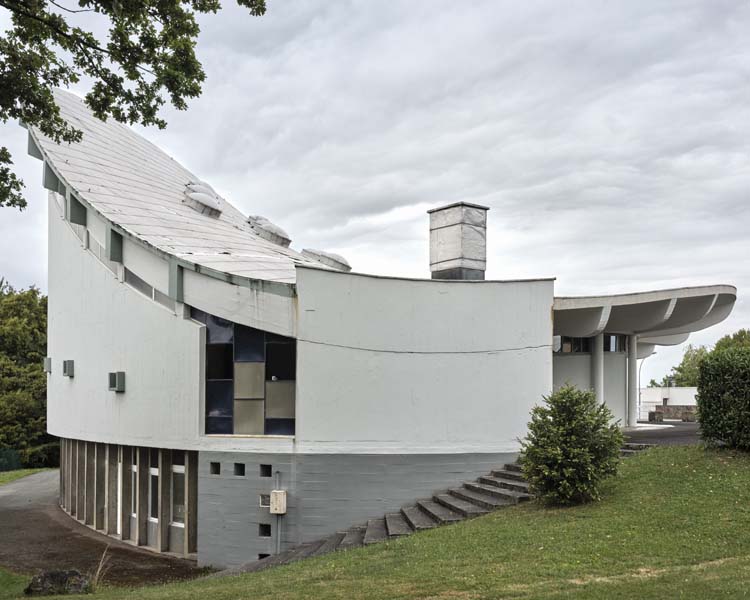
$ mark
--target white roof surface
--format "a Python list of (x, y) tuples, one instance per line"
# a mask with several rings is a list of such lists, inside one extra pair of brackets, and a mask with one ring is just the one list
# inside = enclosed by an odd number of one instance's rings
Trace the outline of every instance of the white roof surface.
[(200, 180), (157, 147), (127, 127), (112, 120), (103, 122), (93, 116), (80, 97), (57, 89), (55, 96), (64, 119), (83, 132), (82, 142), (75, 144), (57, 144), (33, 129), (33, 136), (45, 157), (66, 184), (103, 216), (137, 238), (158, 249), (192, 263), (220, 271), (255, 279), (288, 283), (295, 283), (295, 263), (326, 268), (295, 251), (262, 239), (253, 231), (242, 213), (225, 200), (221, 200), (221, 215), (217, 218), (199, 213), (184, 202), (186, 184)]

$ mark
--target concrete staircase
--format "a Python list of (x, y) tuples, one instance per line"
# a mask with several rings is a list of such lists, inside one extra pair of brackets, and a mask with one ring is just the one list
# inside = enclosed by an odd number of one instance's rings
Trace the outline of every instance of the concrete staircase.
[[(464, 483), (459, 487), (436, 493), (429, 499), (419, 500), (397, 512), (389, 513), (383, 517), (368, 520), (366, 525), (354, 526), (323, 539), (305, 543), (283, 552), (239, 567), (220, 572), (216, 575), (230, 575), (257, 571), (336, 551), (349, 549), (410, 535), (417, 532), (483, 515), (500, 508), (514, 505), (532, 498), (528, 484), (524, 479), (520, 464), (508, 463), (501, 469), (480, 477), (476, 481)], [(648, 448), (650, 444), (628, 444), (622, 447), (621, 456), (628, 457)]]

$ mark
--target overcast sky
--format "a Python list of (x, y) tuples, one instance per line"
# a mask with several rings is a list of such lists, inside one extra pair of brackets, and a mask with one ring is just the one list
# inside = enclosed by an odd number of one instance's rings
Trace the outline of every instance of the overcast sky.
[[(488, 237), (488, 279), (556, 276), (556, 295), (622, 292), (724, 282), (740, 287), (734, 314), (722, 324), (691, 336), (692, 343), (711, 344), (723, 334), (750, 325), (750, 305), (744, 296), (750, 284), (750, 3), (737, 1), (673, 2), (575, 2), (335, 1), (270, 1), (266, 17), (254, 18), (228, 1), (220, 15), (204, 17), (198, 51), (208, 76), (203, 95), (185, 112), (167, 111), (168, 129), (142, 132), (245, 212), (265, 215), (291, 233), (294, 248), (314, 247), (342, 253), (358, 272), (429, 277), (427, 209), (461, 199), (490, 206)], [(0, 126), (0, 141), (9, 147), (26, 182), (29, 207), (24, 213), (0, 208), (0, 273), (18, 287), (34, 284), (46, 289), (46, 213), (40, 163), (26, 156), (25, 131), (10, 123)], [(661, 376), (681, 358), (682, 347), (663, 348), (645, 363), (642, 380)], [(0, 27), (8, 18), (0, 10)]]

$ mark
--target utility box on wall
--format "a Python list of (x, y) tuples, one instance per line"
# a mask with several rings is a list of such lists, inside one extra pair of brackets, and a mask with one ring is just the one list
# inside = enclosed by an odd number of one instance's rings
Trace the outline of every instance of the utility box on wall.
[(287, 513), (286, 491), (285, 490), (272, 490), (270, 496), (270, 513), (275, 514), (282, 515)]
[(108, 375), (108, 384), (109, 390), (114, 392), (121, 393), (125, 391), (125, 372), (110, 372)]

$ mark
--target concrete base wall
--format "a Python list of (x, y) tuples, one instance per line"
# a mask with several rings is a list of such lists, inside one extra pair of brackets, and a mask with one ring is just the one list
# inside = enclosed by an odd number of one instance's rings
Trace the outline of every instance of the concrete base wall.
[[(218, 567), (235, 566), (257, 559), (259, 554), (275, 554), (278, 542), (281, 550), (303, 542), (315, 540), (394, 511), (419, 499), (430, 497), (433, 493), (477, 477), (516, 459), (517, 455), (512, 453), (494, 454), (353, 455), (333, 454), (296, 455), (199, 452), (198, 509), (198, 559), (200, 565)], [(288, 513), (282, 517), (271, 515), (268, 508), (259, 507), (259, 496), (274, 489), (277, 476), (280, 481), (279, 488), (287, 490)], [(261, 537), (258, 530), (261, 524), (271, 525), (271, 537)], [(271, 465), (272, 477), (260, 477), (260, 464)], [(234, 463), (245, 464), (245, 476), (235, 476)], [(211, 474), (211, 462), (220, 464), (220, 474)]]

